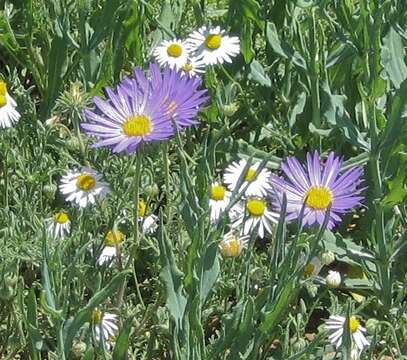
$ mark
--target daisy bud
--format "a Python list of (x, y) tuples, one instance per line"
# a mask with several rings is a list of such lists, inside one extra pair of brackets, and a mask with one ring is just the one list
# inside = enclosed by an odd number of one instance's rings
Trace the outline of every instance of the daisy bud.
[(335, 271), (329, 271), (327, 276), (326, 279), (326, 285), (330, 288), (336, 288), (340, 286), (341, 282), (341, 276), (339, 272)]
[(225, 104), (222, 109), (225, 116), (230, 117), (234, 115), (239, 108), (239, 105), (236, 103), (231, 103), (229, 104)]
[(72, 347), (72, 352), (75, 358), (82, 358), (82, 357), (85, 352), (87, 347), (85, 342), (80, 341), (75, 343), (74, 344)]
[(43, 188), (43, 192), (46, 198), (47, 198), (50, 200), (54, 200), (56, 191), (57, 191), (57, 186), (53, 184), (48, 184), (50, 185), (45, 185)]
[(367, 330), (369, 335), (374, 335), (377, 330), (378, 332), (380, 325), (380, 321), (374, 318), (369, 318), (371, 319), (368, 319), (365, 325), (365, 326)]
[(324, 252), (321, 256), (321, 261), (323, 265), (329, 265), (335, 261), (335, 254), (331, 251), (326, 251), (328, 252)]

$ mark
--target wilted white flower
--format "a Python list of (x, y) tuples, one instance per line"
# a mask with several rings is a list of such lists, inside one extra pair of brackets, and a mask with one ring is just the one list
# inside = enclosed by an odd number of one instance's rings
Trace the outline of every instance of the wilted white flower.
[(118, 333), (118, 324), (117, 326), (118, 319), (117, 315), (110, 313), (106, 313), (101, 311), (101, 310), (97, 308), (93, 310), (92, 317), (92, 324), (95, 334), (95, 338), (99, 343), (103, 337), (103, 342), (106, 342)]
[(70, 227), (71, 223), (69, 215), (65, 212), (61, 211), (53, 215), (52, 217), (45, 220), (45, 224), (47, 225), (47, 231), (49, 235), (55, 238), (63, 238), (70, 233)]
[(220, 250), (221, 254), (225, 257), (238, 257), (241, 253), (243, 249), (247, 248), (248, 241), (250, 236), (240, 236), (233, 230), (224, 235), (222, 240), (219, 245)]
[(104, 242), (104, 247), (97, 261), (98, 265), (112, 264), (113, 259), (115, 259), (117, 255), (117, 246), (119, 246), (123, 243), (125, 239), (125, 235), (121, 231), (117, 230), (110, 230), (106, 235)]

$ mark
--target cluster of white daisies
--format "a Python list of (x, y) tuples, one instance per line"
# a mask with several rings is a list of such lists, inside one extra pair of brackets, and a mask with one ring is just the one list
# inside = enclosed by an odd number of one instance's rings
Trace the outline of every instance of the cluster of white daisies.
[(229, 36), (219, 26), (215, 27), (210, 27), (204, 26), (193, 32), (184, 40), (176, 39), (163, 41), (153, 50), (153, 55), (157, 62), (162, 66), (168, 66), (191, 76), (197, 75), (205, 72), (205, 67), (213, 65), (232, 62), (231, 58), (237, 56), (240, 51), (239, 37)]

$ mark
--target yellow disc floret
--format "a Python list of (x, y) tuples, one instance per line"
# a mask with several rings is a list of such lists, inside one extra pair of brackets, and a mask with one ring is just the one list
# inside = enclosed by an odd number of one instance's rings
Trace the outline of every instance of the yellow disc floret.
[(307, 278), (308, 277), (314, 274), (315, 269), (315, 265), (313, 263), (309, 263), (305, 266), (304, 270), (304, 274)]
[(63, 224), (69, 221), (70, 219), (68, 214), (64, 212), (59, 212), (55, 214), (54, 217), (55, 222), (60, 223), (58, 224)]
[(5, 82), (0, 80), (0, 108), (6, 105), (7, 103), (7, 96), (6, 98), (7, 90), (7, 86)]
[(146, 215), (147, 205), (147, 203), (142, 199), (140, 199), (138, 205), (138, 216), (143, 217)]
[(331, 191), (327, 188), (322, 186), (312, 186), (308, 191), (306, 195), (306, 204), (311, 208), (318, 210), (324, 210), (328, 208), (332, 201), (332, 195)]
[(112, 247), (121, 243), (125, 240), (125, 236), (124, 235), (121, 231), (117, 230), (111, 230), (106, 234), (105, 239), (105, 241), (104, 242), (106, 246), (110, 246)]
[(359, 328), (360, 326), (360, 322), (356, 317), (352, 316), (351, 316), (349, 320), (349, 328), (351, 333), (352, 333), (356, 332)]
[(183, 71), (188, 72), (192, 71), (193, 69), (193, 68), (192, 64), (188, 63), (186, 63), (182, 68)]
[(220, 185), (213, 185), (211, 189), (211, 199), (216, 201), (220, 201), (224, 200), (226, 189), (224, 186)]
[(238, 238), (237, 237), (233, 237), (233, 238), (229, 240), (225, 240), (220, 243), (220, 250), (223, 256), (228, 257), (238, 257), (240, 254), (242, 250), (242, 245)]
[(97, 308), (95, 308), (92, 313), (92, 320), (95, 325), (100, 324), (103, 318), (103, 314), (101, 310)]
[(247, 171), (246, 175), (245, 176), (245, 181), (250, 182), (254, 180), (255, 180), (255, 179), (257, 175), (256, 170), (252, 168), (249, 168)]
[(251, 216), (258, 217), (263, 216), (267, 206), (266, 201), (261, 199), (248, 199), (246, 203), (246, 207), (248, 211)]
[(123, 125), (123, 131), (126, 135), (130, 137), (143, 136), (147, 135), (151, 133), (153, 129), (153, 125), (150, 118), (145, 115), (137, 114), (131, 116), (127, 118)]
[(222, 38), (220, 34), (211, 34), (206, 37), (205, 44), (208, 49), (215, 50), (219, 48), (221, 46)]
[(78, 177), (76, 183), (77, 187), (82, 190), (87, 191), (91, 190), (92, 189), (96, 186), (96, 179), (90, 174), (89, 174), (86, 173), (79, 176)]
[(168, 56), (172, 57), (177, 58), (181, 56), (183, 52), (182, 47), (178, 44), (171, 44), (171, 45), (167, 47), (167, 52)]

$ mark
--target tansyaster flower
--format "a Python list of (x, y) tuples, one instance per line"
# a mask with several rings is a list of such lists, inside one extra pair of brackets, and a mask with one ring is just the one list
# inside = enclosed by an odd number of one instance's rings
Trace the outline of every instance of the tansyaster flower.
[(216, 181), (211, 187), (210, 194), (209, 204), (210, 214), (210, 219), (212, 223), (216, 222), (227, 207), (229, 205), (231, 193), (227, 191), (226, 187)]
[[(155, 63), (150, 66), (151, 78), (153, 89), (161, 89), (164, 94), (164, 100), (156, 99), (155, 101), (161, 101), (161, 107), (166, 108), (166, 113), (170, 116), (180, 130), (198, 124), (197, 116), (202, 107), (208, 99), (206, 89), (200, 89), (203, 80), (199, 77), (193, 77), (183, 76), (183, 73), (167, 67), (161, 71)], [(140, 78), (139, 73), (135, 72), (136, 78)]]
[(272, 223), (278, 223), (279, 214), (268, 209), (268, 204), (266, 199), (260, 198), (256, 198), (250, 197), (244, 201), (240, 208), (240, 214), (236, 221), (233, 223), (233, 227), (242, 227), (242, 231), (243, 235), (248, 235), (257, 228), (257, 233), (260, 238), (264, 238), (266, 232), (270, 234), (272, 233)]
[(241, 236), (234, 231), (232, 230), (225, 235), (219, 245), (220, 253), (225, 257), (238, 257), (241, 253), (247, 247), (250, 236)]
[(141, 82), (131, 78), (124, 79), (117, 87), (116, 90), (106, 88), (108, 99), (104, 100), (98, 97), (94, 97), (94, 102), (99, 111), (84, 110), (84, 114), (90, 122), (81, 124), (81, 127), (90, 135), (95, 136), (102, 139), (92, 146), (96, 147), (110, 146), (115, 154), (121, 152), (134, 153), (140, 144), (155, 141), (165, 140), (171, 137), (174, 133), (171, 117), (167, 107), (162, 105), (165, 101), (164, 96), (166, 95), (161, 88), (156, 86), (153, 88), (151, 82), (146, 79), (142, 71), (138, 69), (137, 72), (142, 77)]
[(20, 119), (20, 115), (16, 108), (17, 105), (15, 101), (9, 94), (7, 90), (7, 85), (5, 81), (0, 80), (0, 128), (10, 128)]
[[(346, 322), (346, 318), (342, 316), (331, 315), (325, 323), (327, 328), (331, 331), (329, 338), (330, 342), (338, 348), (340, 347), (343, 341), (343, 337), (344, 327)], [(349, 320), (349, 328), (351, 335), (353, 341), (357, 348), (361, 352), (366, 347), (370, 345), (369, 341), (365, 338), (366, 328), (362, 327), (359, 320), (355, 316), (351, 316)]]
[(341, 216), (361, 204), (363, 197), (361, 193), (364, 189), (360, 186), (362, 181), (361, 178), (364, 170), (360, 167), (355, 167), (351, 168), (346, 171), (342, 171), (342, 158), (337, 156), (332, 151), (329, 155), (325, 164), (321, 164), (321, 160), (317, 150), (313, 154), (307, 153), (307, 163), (305, 167), (294, 157), (290, 157), (280, 165), (287, 179), (283, 179), (273, 175), (272, 180), (275, 199), (274, 204), (277, 208), (281, 207), (282, 192), (285, 192), (287, 197), (287, 220), (292, 220), (299, 217), (302, 206), (305, 202), (303, 224), (309, 226), (316, 224), (322, 225), (324, 221), (326, 212), (329, 206), (331, 207), (329, 217), (328, 228), (331, 229), (337, 224), (341, 222)]
[(268, 169), (264, 168), (259, 171), (260, 162), (256, 162), (250, 165), (245, 174), (243, 172), (247, 165), (247, 160), (241, 159), (243, 160), (232, 162), (225, 170), (224, 177), (224, 181), (227, 185), (230, 191), (234, 191), (238, 183), (240, 177), (243, 176), (243, 183), (238, 191), (241, 192), (246, 188), (244, 195), (247, 196), (254, 196), (263, 197), (267, 195), (272, 189), (270, 181), (271, 173)]
[(110, 193), (110, 189), (107, 183), (101, 181), (102, 175), (96, 171), (88, 167), (84, 167), (80, 170), (69, 170), (61, 179), (61, 183), (59, 187), (60, 190), (65, 197), (65, 200), (76, 203), (79, 207), (83, 208), (90, 204), (95, 203), (97, 197), (103, 198)]
[(99, 343), (103, 337), (103, 342), (107, 341), (118, 333), (119, 328), (117, 324), (118, 322), (118, 316), (114, 314), (100, 311), (102, 310), (97, 308), (93, 310), (92, 317), (92, 324), (95, 334), (96, 339)]
[(174, 39), (172, 40), (165, 40), (160, 43), (154, 50), (153, 55), (157, 62), (162, 66), (168, 65), (170, 68), (174, 68), (180, 71), (186, 63), (189, 56), (189, 52), (185, 41)]
[(191, 34), (187, 40), (188, 43), (192, 51), (207, 65), (223, 64), (223, 62), (232, 63), (232, 58), (238, 55), (240, 51), (239, 38), (234, 36), (229, 36), (218, 26), (214, 28), (211, 28), (204, 26)]
[(59, 238), (61, 239), (63, 238), (70, 233), (70, 228), (71, 222), (68, 213), (62, 211), (53, 215), (52, 217), (45, 220), (45, 224), (47, 225), (47, 231), (49, 235), (55, 238)]

